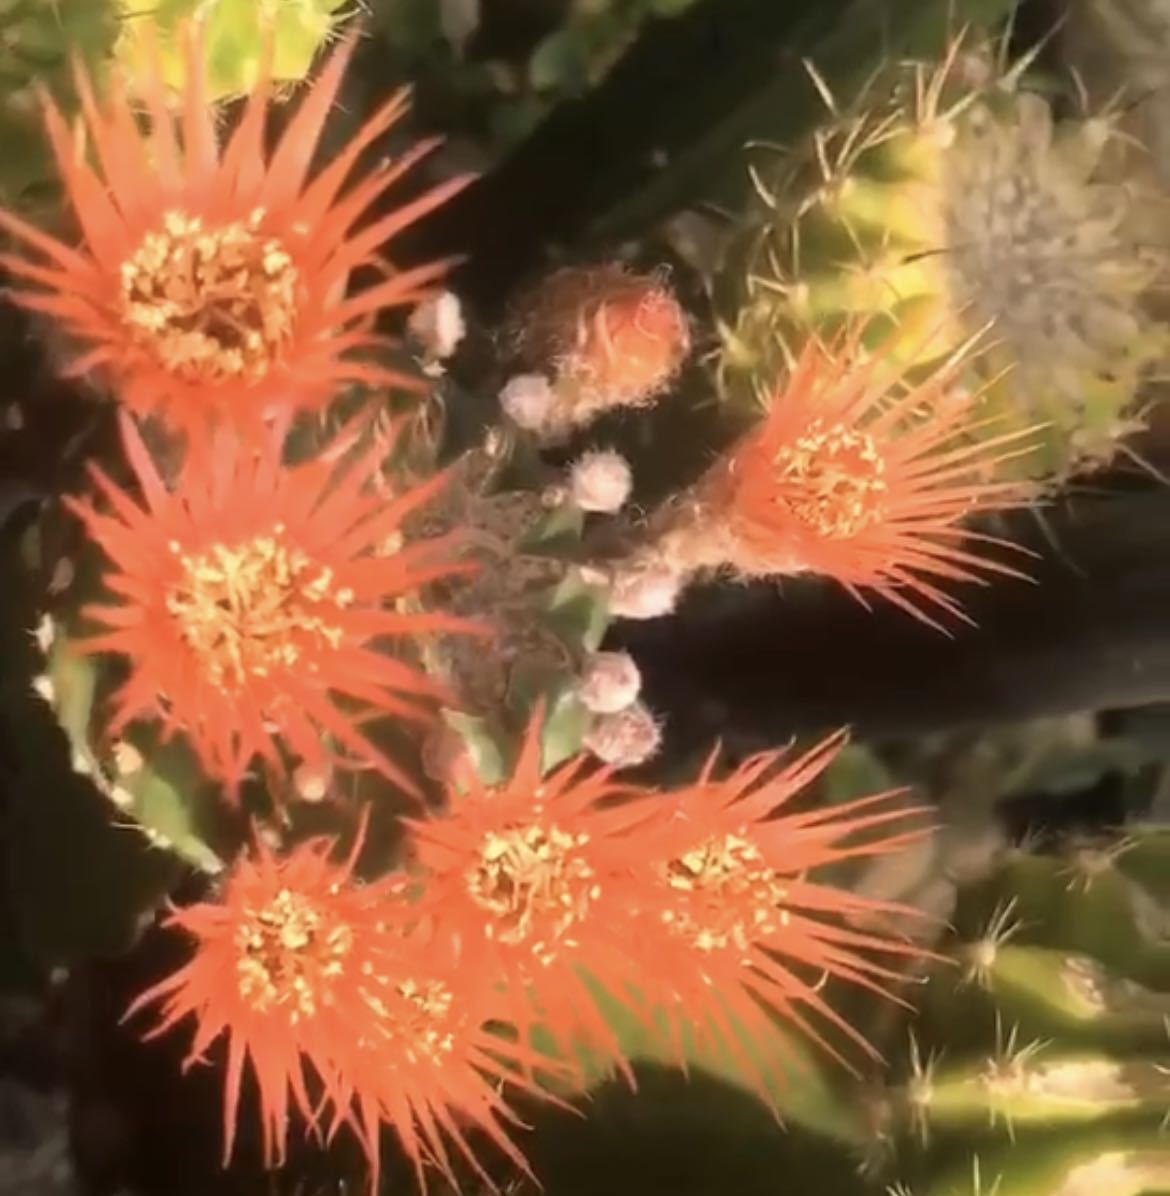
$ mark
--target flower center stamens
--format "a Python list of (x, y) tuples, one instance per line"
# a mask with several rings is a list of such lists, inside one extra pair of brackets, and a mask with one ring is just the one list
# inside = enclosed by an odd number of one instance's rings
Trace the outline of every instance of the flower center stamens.
[(580, 921), (600, 894), (592, 869), (578, 851), (589, 841), (586, 834), (573, 835), (554, 826), (532, 824), (487, 835), (476, 864), (466, 873), (469, 892), (477, 905), (495, 917), (485, 930), (489, 937), (511, 945), (533, 938), (536, 954), (546, 953), (552, 940), (561, 940), (575, 923)]
[(352, 930), (340, 922), (326, 929), (326, 920), (321, 911), (305, 897), (282, 889), (271, 902), (259, 909), (249, 911), (237, 934), (237, 978), (240, 997), (260, 1014), (281, 1007), (288, 1007), (292, 1021), (314, 1016), (321, 1002), (327, 1001), (330, 982), (343, 971), (343, 961), (353, 946)]
[(758, 848), (747, 837), (727, 834), (706, 840), (692, 850), (659, 866), (659, 874), (669, 888), (684, 896), (676, 907), (663, 909), (661, 917), (664, 924), (698, 950), (707, 953), (731, 948), (748, 958), (753, 941), (768, 936), (788, 922), (788, 911), (780, 907), (789, 894), (786, 886), (765, 861)]
[(179, 624), (181, 634), (212, 684), (237, 689), (253, 678), (268, 676), (273, 670), (300, 666), (306, 653), (339, 647), (343, 633), (336, 622), (337, 613), (353, 603), (353, 590), (335, 588), (332, 568), (311, 561), (305, 553), (283, 543), (279, 525), (272, 533), (232, 547), (218, 544), (199, 554), (181, 554), (177, 544), (170, 545), (179, 560), (183, 578), (166, 594), (166, 608)]
[(802, 437), (776, 454), (773, 465), (783, 481), (780, 501), (820, 536), (829, 539), (848, 539), (881, 519), (884, 499), (888, 488), (884, 478), (885, 462), (872, 436), (838, 424), (825, 428), (820, 421), (813, 421)]
[(454, 1000), (452, 991), (440, 981), (428, 980), (420, 983), (410, 978), (395, 985), (398, 995), (408, 1001), (417, 1010), (417, 1018), (409, 1034), (412, 1049), (419, 1050), (435, 1063), (453, 1051), (455, 1043), (454, 1035), (443, 1027), (449, 1022)]
[(164, 215), (162, 231), (150, 232), (121, 268), (122, 317), (140, 342), (154, 352), (165, 368), (191, 382), (220, 381), (226, 378), (258, 379), (267, 373), (291, 336), (296, 308), (297, 270), (281, 241), (257, 233), (264, 214), (258, 210), (246, 220), (207, 229), (199, 218), (172, 211)]

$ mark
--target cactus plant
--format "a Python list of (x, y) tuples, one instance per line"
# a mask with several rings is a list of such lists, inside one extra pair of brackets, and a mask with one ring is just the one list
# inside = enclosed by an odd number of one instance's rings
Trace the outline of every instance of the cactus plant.
[[(649, 263), (653, 237), (544, 268), (495, 325), (459, 297), (454, 261), (428, 252), (424, 219), (468, 182), (436, 158), (426, 192), (393, 208), (385, 193), (433, 144), (366, 168), (365, 157), (406, 108), (397, 92), (333, 147), (328, 127), (358, 42), (356, 26), (305, 90), (269, 151), (269, 83), (300, 77), (344, 10), (336, 2), (240, 6), (224, 1), (129, 14), (117, 59), (132, 83), (96, 103), (102, 73), (82, 73), (83, 128), (47, 107), (50, 138), (81, 244), (0, 210), (19, 248), (2, 259), (17, 302), (82, 343), (72, 372), (101, 379), (110, 434), (85, 482), (39, 510), (26, 567), (44, 589), (23, 698), (54, 734), (59, 774), (21, 757), (4, 810), (20, 924), (51, 964), (122, 951), (142, 961), (121, 1033), (183, 1038), (186, 1062), (222, 1061), (216, 1116), (226, 1166), (280, 1172), (290, 1141), (344, 1139), (364, 1158), (370, 1187), (537, 1183), (551, 1136), (522, 1127), (636, 1095), (647, 1138), (718, 1136), (712, 1189), (775, 1187), (764, 1158), (809, 1177), (824, 1163), (842, 1194), (1000, 1187), (1061, 1192), (1088, 1175), (1124, 1191), (1163, 1180), (1166, 1044), (1165, 832), (1077, 844), (1062, 855), (996, 842), (986, 808), (928, 807), (896, 787), (894, 764), (832, 727), (814, 741), (738, 758), (709, 743), (692, 770), (642, 692), (639, 661), (605, 643), (613, 619), (667, 616), (692, 580), (730, 570), (738, 580), (812, 574), (952, 635), (967, 617), (960, 583), (1013, 584), (1029, 563), (964, 521), (1034, 497), (1018, 466), (1037, 417), (1060, 423), (1022, 472), (1056, 486), (1112, 440), (1164, 346), (1144, 303), (1161, 267), (1141, 194), (1104, 176), (1116, 140), (1109, 118), (1059, 119), (1026, 79), (956, 40), (938, 64), (886, 64), (867, 88), (759, 184), (768, 211), (746, 220), (718, 294), (727, 314), (716, 379), (732, 399), (768, 390), (768, 410), (740, 403), (738, 439), (689, 445), (700, 478), (643, 511), (642, 473), (687, 386), (714, 400), (700, 280)], [(607, 52), (657, 16), (718, 28), (718, 7), (657, 0), (574, 7), (565, 27), (602, 31)], [(64, 894), (101, 886), (110, 899), (70, 921), (53, 898), (53, 853), (76, 873)], [(739, 0), (770, 38), (791, 23), (799, 46), (825, 21)], [(576, 50), (563, 37), (531, 61), (561, 96)], [(856, 48), (890, 11), (884, 3), (850, 5), (859, 22), (829, 42)], [(926, 1), (894, 42), (933, 43), (944, 5)], [(552, 1165), (553, 1189), (614, 1190), (614, 1177), (577, 1164), (568, 1184)], [(758, 63), (721, 112), (753, 109)], [(1016, 785), (978, 771), (986, 752), (965, 773), (996, 797)], [(1037, 292), (997, 268), (1020, 249)], [(1012, 417), (992, 435), (970, 418), (976, 405)], [(1129, 767), (1128, 755), (1086, 752), (1077, 765)], [(465, 24), (477, 14), (447, 6), (413, 15)], [(154, 960), (148, 939), (183, 946), (180, 962)], [(274, 78), (251, 91), (270, 35)], [(221, 101), (252, 91), (223, 126)], [(726, 150), (740, 119), (709, 133)], [(978, 343), (990, 314), (1000, 341)]]
[(874, 1101), (887, 1157), (869, 1160), (914, 1192), (965, 1192), (975, 1173), (991, 1190), (1053, 1192), (1094, 1175), (1108, 1191), (1160, 1190), (1170, 1173), (1170, 1152), (1158, 1132), (1168, 1108), (1167, 1017), (1170, 1013), (1170, 961), (1161, 939), (1165, 917), (1164, 895), (1151, 891), (1122, 863), (1130, 848), (1150, 857), (1162, 849), (1162, 834), (1136, 828), (1124, 837), (1089, 843), (1069, 842), (1052, 854), (1009, 848), (989, 873), (960, 888), (952, 933), (941, 944), (950, 967), (928, 977), (916, 1013), (901, 1030), (911, 1044), (898, 1074)]
[(265, 0), (255, 3), (232, 0), (162, 0), (145, 9), (133, 0), (120, 0), (120, 32), (113, 52), (117, 66), (131, 88), (140, 91), (158, 72), (170, 90), (180, 95), (189, 64), (181, 41), (183, 28), (196, 17), (205, 48), (207, 100), (214, 103), (246, 95), (257, 85), (263, 54), (270, 53), (270, 78), (277, 84), (291, 85), (305, 79), (320, 51), (351, 12), (348, 0)]
[(1142, 385), (1166, 357), (1167, 331), (1149, 304), (1166, 277), (1167, 259), (1158, 213), (1166, 201), (1137, 180), (1113, 177), (1110, 161), (1119, 143), (1118, 113), (1107, 110), (1057, 120), (1050, 100), (1028, 83), (1027, 59), (1004, 71), (996, 49), (957, 35), (942, 58), (882, 71), (856, 101), (840, 108), (825, 88), (829, 116), (794, 152), (768, 156), (755, 167), (762, 201), (759, 218), (721, 277), (726, 323), (720, 370), (724, 391), (743, 399), (771, 387), (777, 370), (811, 336), (830, 335), (844, 318), (872, 315), (871, 338), (902, 354), (908, 365), (929, 365), (975, 334), (986, 333), (990, 351), (980, 355), (966, 385), (979, 388), (990, 434), (1040, 425), (1035, 448), (1017, 459), (1011, 471), (1058, 482), (1075, 472), (1109, 462), (1123, 437), (1140, 422)]
[(27, 206), (47, 199), (56, 180), (45, 142), (34, 86), (47, 86), (72, 111), (78, 100), (71, 87), (70, 56), (76, 53), (93, 71), (103, 69), (117, 34), (117, 14), (112, 5), (101, 0), (62, 0), (48, 5), (37, 0), (5, 0), (0, 7), (0, 25), (4, 32), (0, 53), (0, 141), (4, 146), (4, 161), (0, 173), (0, 204)]

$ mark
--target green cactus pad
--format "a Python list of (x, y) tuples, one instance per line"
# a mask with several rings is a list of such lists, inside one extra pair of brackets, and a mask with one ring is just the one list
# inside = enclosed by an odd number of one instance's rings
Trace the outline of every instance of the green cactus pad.
[(213, 874), (222, 868), (222, 861), (210, 845), (219, 795), (201, 775), (190, 751), (178, 740), (162, 743), (146, 732), (137, 732), (107, 751), (95, 746), (95, 702), (99, 688), (99, 664), (95, 658), (80, 653), (64, 634), (54, 634), (47, 653), (46, 670), (38, 685), (41, 694), (53, 707), (70, 743), (74, 770), (84, 775), (108, 798), (127, 820), (127, 827), (135, 827), (154, 847), (174, 853), (191, 865)]
[(101, 73), (117, 32), (117, 19), (112, 0), (0, 0), (0, 139), (4, 152), (0, 173), (0, 204), (25, 208), (37, 207), (51, 195), (55, 182), (55, 170), (44, 131), (33, 85), (45, 86), (56, 101), (72, 112), (77, 101), (72, 89), (71, 56), (76, 55), (91, 70)]
[(187, 65), (179, 35), (185, 24), (199, 16), (206, 47), (208, 101), (218, 102), (249, 93), (257, 81), (264, 39), (270, 33), (273, 40), (272, 78), (278, 83), (293, 83), (305, 79), (319, 51), (353, 7), (349, 0), (160, 0), (145, 7), (138, 0), (119, 0), (122, 11), (122, 31), (115, 50), (116, 61), (132, 82), (154, 68), (149, 38), (155, 38), (165, 83), (177, 92), (183, 88)]

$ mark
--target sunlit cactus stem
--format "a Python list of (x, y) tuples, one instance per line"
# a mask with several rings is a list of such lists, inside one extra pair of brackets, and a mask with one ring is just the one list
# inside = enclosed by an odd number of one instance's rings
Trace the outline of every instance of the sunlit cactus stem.
[(307, 77), (317, 56), (355, 9), (351, 0), (159, 0), (146, 6), (135, 0), (116, 0), (121, 9), (121, 30), (115, 49), (115, 61), (132, 89), (145, 88), (161, 64), (162, 80), (177, 96), (182, 92), (190, 69), (182, 42), (185, 29), (193, 19), (198, 21), (206, 47), (208, 101), (217, 102), (247, 94), (258, 83), (263, 56), (270, 54), (270, 76), (276, 84), (295, 84)]
[(721, 375), (726, 394), (751, 402), (810, 336), (830, 333), (847, 319), (869, 317), (869, 341), (901, 355), (908, 366), (928, 365), (977, 333), (986, 334), (989, 351), (971, 360), (967, 384), (983, 387), (982, 413), (1017, 428), (1045, 425), (1031, 452), (1004, 466), (1008, 473), (1059, 482), (1073, 472), (1109, 462), (1125, 435), (1141, 423), (1141, 388), (1166, 359), (1170, 337), (1151, 306), (1168, 277), (1163, 198), (1136, 179), (1113, 177), (1121, 110), (1109, 109), (1057, 120), (1050, 100), (1028, 89), (1027, 59), (1004, 70), (998, 50), (959, 36), (941, 60), (888, 69), (845, 111), (832, 110), (801, 148), (756, 164), (761, 202), (756, 224), (719, 283), (726, 300)]

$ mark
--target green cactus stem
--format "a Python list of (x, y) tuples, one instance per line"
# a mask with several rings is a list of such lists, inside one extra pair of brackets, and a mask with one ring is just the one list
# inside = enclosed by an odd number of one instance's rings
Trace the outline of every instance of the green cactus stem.
[(840, 110), (825, 88), (829, 114), (796, 151), (762, 159), (755, 168), (761, 209), (755, 229), (732, 256), (719, 282), (726, 314), (720, 376), (725, 393), (744, 402), (769, 392), (809, 336), (830, 335), (848, 320), (867, 317), (872, 339), (910, 364), (927, 366), (981, 333), (989, 349), (972, 359), (967, 383), (982, 394), (988, 437), (1037, 428), (1035, 448), (1015, 458), (1010, 471), (1055, 482), (1111, 460), (1122, 438), (1140, 425), (1142, 387), (1170, 350), (1170, 330), (1155, 317), (1152, 299), (1169, 276), (1160, 194), (1130, 178), (1113, 178), (1108, 163), (1121, 138), (1116, 111), (1056, 120), (1050, 100), (1027, 87), (1026, 60), (1002, 71), (996, 48), (959, 36), (940, 59), (887, 69), (852, 104)]
[(158, 0), (146, 7), (137, 0), (118, 0), (121, 8), (121, 31), (115, 50), (116, 63), (132, 84), (156, 70), (155, 61), (161, 64), (164, 82), (177, 93), (182, 89), (186, 67), (180, 36), (185, 25), (197, 16), (205, 46), (207, 100), (213, 104), (247, 94), (256, 84), (266, 36), (272, 37), (272, 81), (290, 85), (305, 79), (319, 51), (354, 8), (349, 0)]

